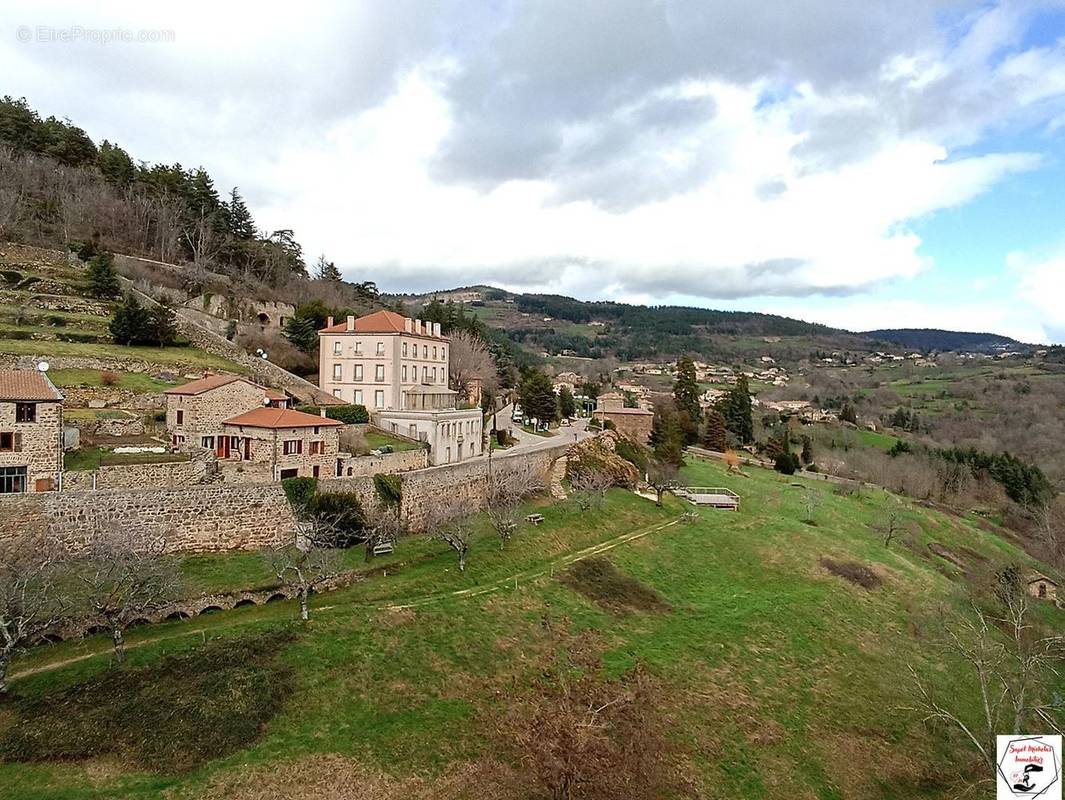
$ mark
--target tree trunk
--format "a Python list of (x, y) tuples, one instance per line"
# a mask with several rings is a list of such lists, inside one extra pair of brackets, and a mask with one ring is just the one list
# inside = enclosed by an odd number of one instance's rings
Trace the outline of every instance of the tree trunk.
[(122, 663), (124, 660), (124, 637), (122, 629), (120, 626), (114, 626), (112, 630), (112, 635), (114, 647), (115, 658), (118, 663)]
[(306, 622), (309, 618), (309, 599), (307, 589), (301, 589), (299, 593), (300, 607), (301, 619)]
[(656, 507), (662, 507), (662, 503), (663, 491), (656, 488)]
[(6, 678), (8, 663), (8, 657), (5, 655), (0, 655), (0, 696), (7, 694), (7, 685)]
[(460, 572), (464, 572), (466, 565), (466, 552), (462, 549), (459, 553), (459, 566)]

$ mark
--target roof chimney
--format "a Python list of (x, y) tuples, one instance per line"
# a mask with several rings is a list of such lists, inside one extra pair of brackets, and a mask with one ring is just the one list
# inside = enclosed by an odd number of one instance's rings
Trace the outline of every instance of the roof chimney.
[(322, 406), (321, 408), (320, 406), (320, 415), (323, 419), (327, 417), (326, 407)]
[(333, 316), (329, 316), (327, 317), (326, 326), (331, 328), (334, 324), (334, 318)]
[(441, 323), (437, 322), (433, 322), (433, 334), (437, 337), (441, 337)]
[(346, 323), (346, 330), (351, 331), (355, 330), (355, 316), (348, 316)]
[(405, 330), (407, 333), (411, 333), (413, 329), (413, 321), (409, 318), (405, 318), (404, 321)]
[(422, 321), (419, 319), (415, 319), (414, 322), (415, 329), (414, 330), (415, 334), (421, 334), (422, 330)]

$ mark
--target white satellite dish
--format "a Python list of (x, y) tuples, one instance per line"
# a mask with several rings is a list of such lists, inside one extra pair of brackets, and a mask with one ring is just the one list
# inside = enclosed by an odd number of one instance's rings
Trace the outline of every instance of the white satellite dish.
[(49, 370), (50, 366), (47, 361), (42, 361), (37, 365), (37, 369), (43, 373), (45, 373)]
[(270, 398), (265, 396), (262, 400), (263, 407), (264, 406), (269, 406), (271, 402)]
[(261, 354), (261, 358), (265, 360), (268, 358), (268, 354), (264, 351), (262, 351)]

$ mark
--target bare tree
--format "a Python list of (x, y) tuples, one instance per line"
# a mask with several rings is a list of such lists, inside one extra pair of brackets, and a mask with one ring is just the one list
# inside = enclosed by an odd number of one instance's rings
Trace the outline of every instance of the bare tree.
[(459, 571), (465, 572), (468, 552), (471, 544), (473, 531), (470, 518), (464, 505), (456, 498), (442, 498), (431, 507), (426, 523), (427, 536), (444, 542), (457, 554)]
[(943, 646), (952, 655), (963, 662), (974, 678), (979, 690), (980, 702), (975, 712), (954, 693), (939, 694), (910, 667), (915, 689), (915, 705), (906, 709), (922, 715), (925, 721), (941, 723), (960, 731), (988, 768), (987, 775), (994, 774), (996, 754), (996, 734), (1005, 731), (1025, 731), (1032, 726), (1049, 728), (1062, 734), (1057, 715), (1065, 708), (1065, 702), (1053, 692), (1053, 684), (1058, 678), (1057, 666), (1065, 652), (1065, 636), (1040, 636), (1030, 619), (1029, 597), (1017, 581), (1004, 581), (1000, 573), (996, 590), (995, 610), (989, 612), (974, 600), (971, 604), (971, 614), (947, 626)]
[(305, 507), (295, 511), (296, 523), (291, 532), (291, 541), (264, 554), (265, 559), (281, 583), (295, 588), (300, 607), (300, 618), (305, 621), (309, 619), (309, 597), (321, 586), (339, 575), (343, 569), (338, 552), (331, 547), (339, 537), (346, 534), (347, 524), (341, 515), (316, 513)]
[(365, 561), (368, 562), (373, 558), (378, 547), (387, 544), (394, 544), (402, 534), (403, 528), (400, 518), (397, 513), (386, 512), (378, 516), (371, 525), (365, 529)]
[(656, 505), (661, 507), (664, 493), (677, 489), (679, 469), (675, 463), (657, 458), (653, 458), (648, 464), (647, 471), (647, 482), (656, 492)]
[(910, 526), (903, 515), (902, 509), (894, 508), (888, 512), (887, 516), (876, 522), (872, 523), (871, 527), (878, 532), (883, 542), (884, 547), (888, 548), (894, 539), (900, 535), (910, 530)]
[(473, 334), (461, 330), (450, 333), (449, 372), (449, 382), (450, 388), (457, 391), (461, 400), (468, 400), (474, 379), (480, 379), (485, 387), (494, 388), (496, 374), (495, 363), (483, 339)]
[(131, 623), (161, 608), (176, 596), (181, 584), (179, 571), (171, 560), (164, 558), (165, 540), (114, 529), (94, 533), (89, 541), (85, 561), (78, 573), (85, 595), (85, 603), (92, 618), (109, 629), (112, 636), (116, 661), (120, 663), (124, 660), (124, 632)]
[(578, 472), (570, 476), (570, 484), (575, 493), (574, 498), (579, 508), (583, 511), (601, 507), (607, 492), (614, 484), (614, 478), (604, 470), (598, 469), (583, 468)]
[(54, 627), (66, 615), (66, 606), (56, 590), (56, 580), (60, 563), (57, 549), (50, 546), (43, 549), (27, 544), (10, 544), (0, 548), (0, 696), (7, 692), (6, 676), (9, 663), (14, 656)]
[(519, 463), (506, 464), (491, 471), (486, 480), (486, 497), (487, 513), (492, 525), (500, 540), (500, 548), (503, 549), (513, 534), (518, 529), (519, 517), (518, 506), (524, 498), (543, 491), (545, 487), (542, 474), (529, 463), (523, 461)]
[(804, 491), (803, 502), (805, 515), (803, 521), (811, 525), (816, 525), (816, 513), (821, 504), (822, 500), (821, 493), (807, 486)]

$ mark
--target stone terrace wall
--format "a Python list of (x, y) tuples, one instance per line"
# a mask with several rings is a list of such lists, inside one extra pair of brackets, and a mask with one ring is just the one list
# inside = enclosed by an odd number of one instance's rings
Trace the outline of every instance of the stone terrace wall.
[(177, 488), (205, 483), (210, 471), (208, 461), (204, 459), (156, 463), (102, 466), (94, 471), (65, 471), (63, 477), (63, 491), (88, 491), (112, 488), (117, 489)]
[(26, 538), (36, 542), (50, 536), (65, 542), (75, 553), (91, 534), (100, 530), (117, 529), (165, 539), (168, 552), (194, 552), (261, 549), (285, 542), (295, 523), (284, 492), (279, 484), (234, 486), (212, 485), (162, 491), (151, 489), (37, 493), (0, 496), (0, 542)]
[(428, 467), (428, 451), (422, 447), (418, 449), (388, 453), (377, 456), (370, 455), (354, 457), (345, 460), (342, 466), (343, 472), (343, 477), (371, 476), (377, 473), (398, 473), (421, 469)]

